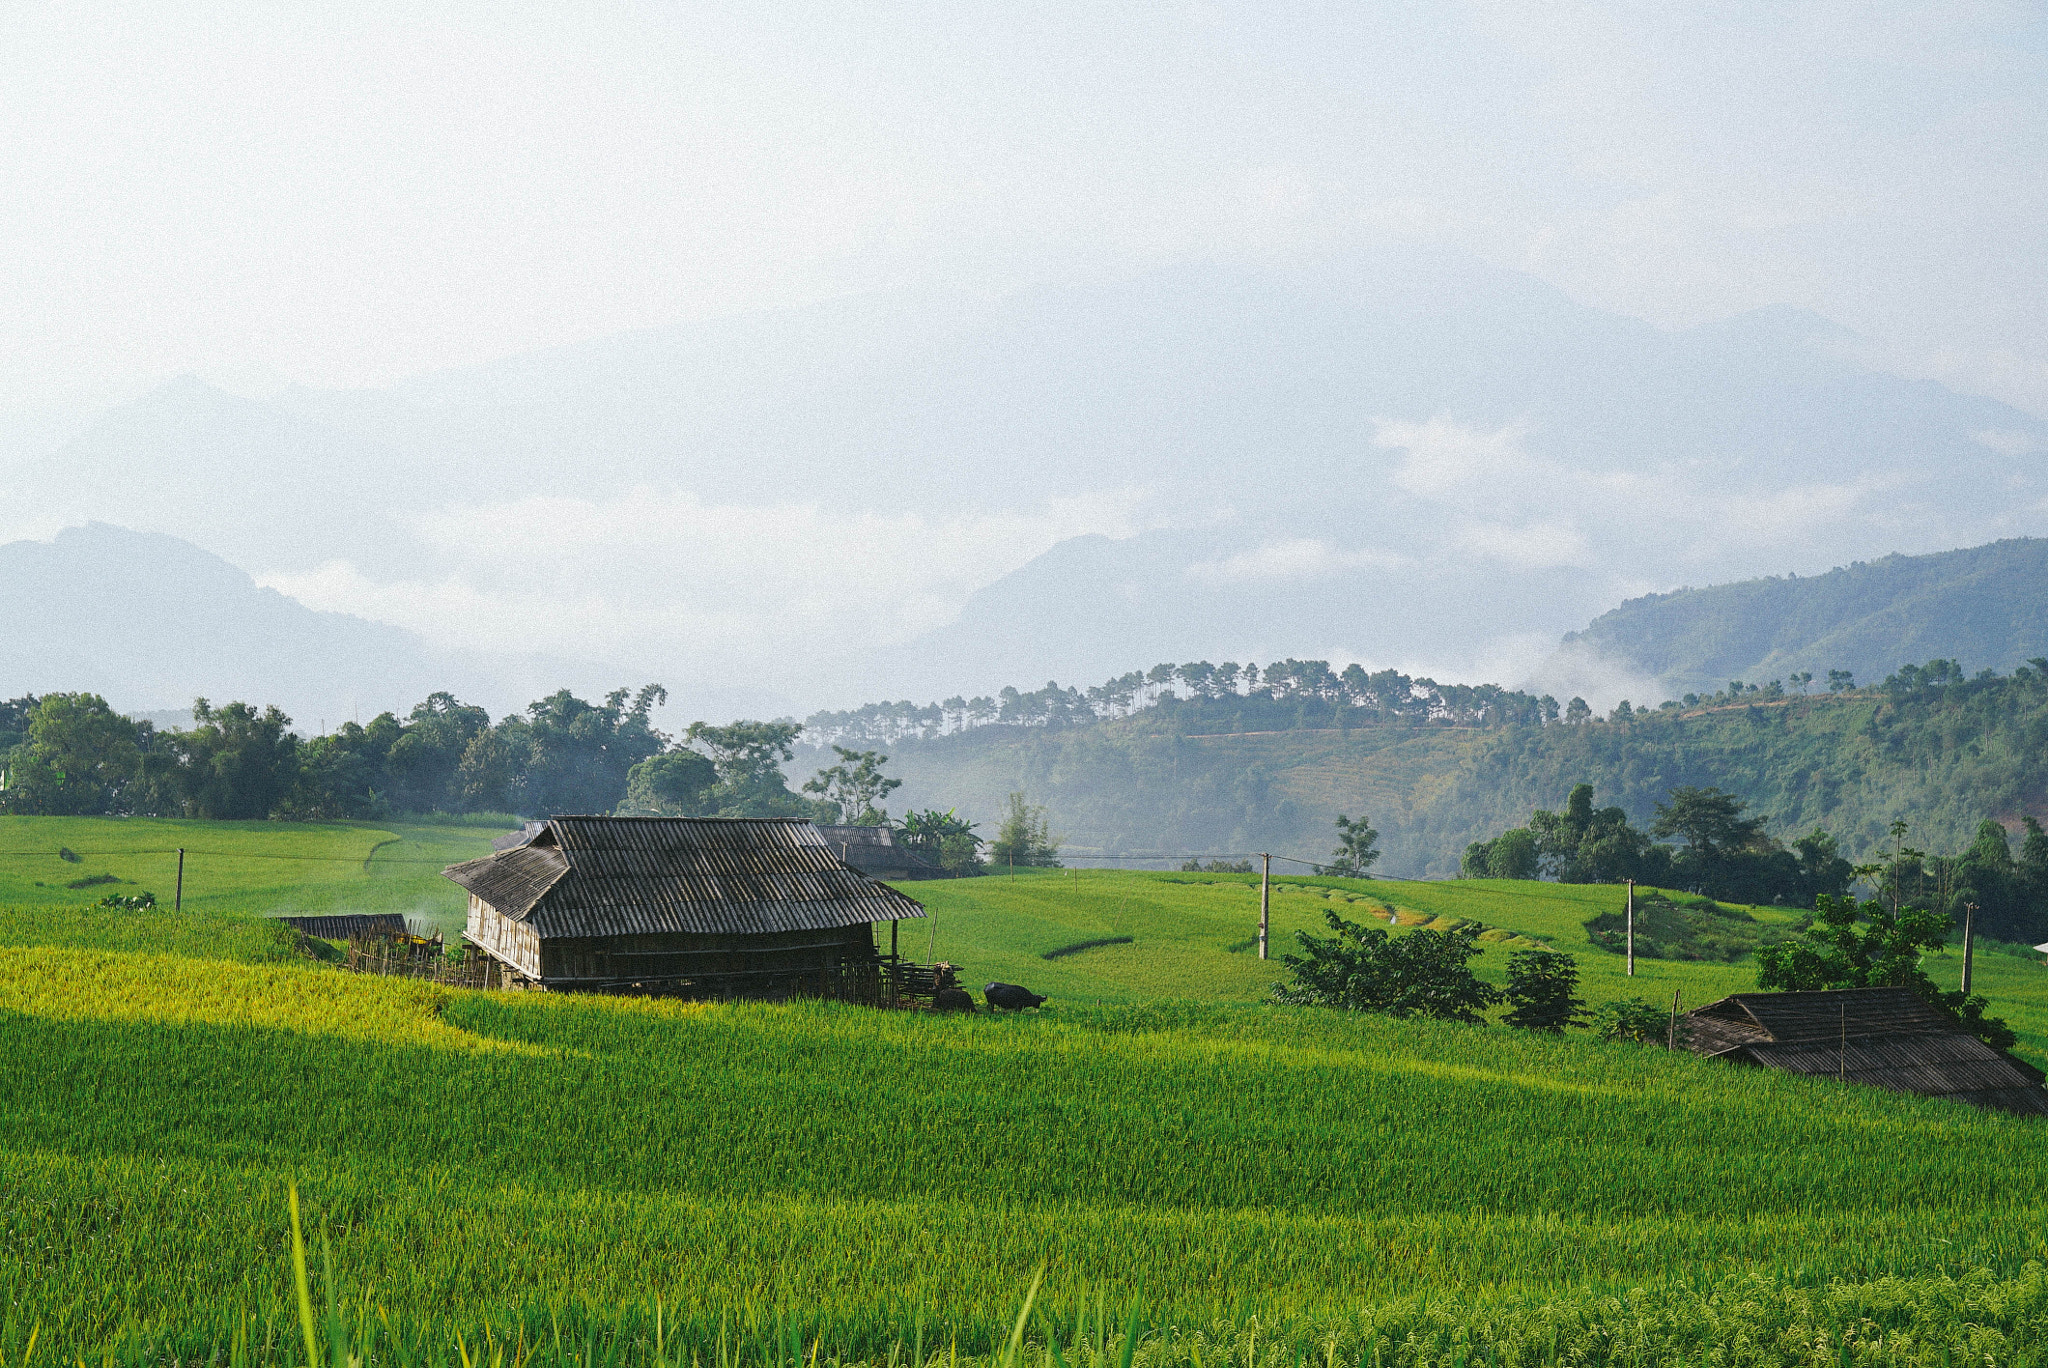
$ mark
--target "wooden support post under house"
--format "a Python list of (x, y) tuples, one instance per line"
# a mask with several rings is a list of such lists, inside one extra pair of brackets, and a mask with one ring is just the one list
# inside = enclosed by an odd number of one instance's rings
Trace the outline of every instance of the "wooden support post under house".
[(1977, 905), (1973, 902), (1969, 902), (1964, 905), (1966, 914), (1965, 920), (1961, 990), (1967, 996), (1972, 992), (1973, 980), (1974, 915)]
[(1262, 869), (1259, 924), (1258, 926), (1258, 957), (1261, 961), (1268, 959), (1268, 937), (1270, 902), (1270, 854), (1261, 853)]
[(1634, 933), (1635, 911), (1635, 881), (1631, 878), (1627, 882), (1626, 923), (1626, 975), (1633, 978), (1635, 971), (1635, 954)]
[(1846, 1065), (1846, 1004), (1838, 1001), (1839, 1027), (1838, 1050), (1838, 1081), (1845, 1081)]

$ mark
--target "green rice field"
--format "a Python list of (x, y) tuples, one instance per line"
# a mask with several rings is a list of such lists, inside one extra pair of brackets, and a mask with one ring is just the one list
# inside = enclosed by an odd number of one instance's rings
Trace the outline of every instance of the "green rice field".
[[(939, 1018), (826, 1004), (715, 1005), (473, 992), (347, 975), (250, 915), (273, 910), (396, 910), (449, 920), (461, 903), (437, 865), (484, 850), (495, 828), (241, 825), (0, 818), (0, 1362), (40, 1360), (303, 1362), (286, 1202), (295, 1186), (305, 1211), (314, 1305), (331, 1296), (341, 1361), (714, 1364), (999, 1358), (1033, 1278), (1043, 1277), (1016, 1355), (1086, 1364), (1647, 1363), (2027, 1362), (2048, 1348), (2048, 1205), (2031, 1183), (2048, 1127), (1942, 1103), (1750, 1071), (1640, 1047), (1276, 1007), (1259, 1001), (1281, 968), (1252, 954), (1258, 891), (1245, 876), (1053, 871), (907, 886), (935, 915), (904, 927), (979, 981), (1001, 977), (1053, 995), (1044, 1011)], [(1751, 985), (1749, 965), (1641, 963), (1633, 984), (1582, 929), (1620, 891), (1555, 885), (1285, 879), (1273, 898), (1274, 950), (1324, 915), (1471, 918), (1578, 954), (1590, 997), (1700, 1001)], [(166, 895), (155, 848), (208, 852), (183, 913), (92, 910), (56, 875), (110, 872)], [(2038, 1063), (2048, 1040), (2048, 972), (2024, 957), (1981, 954), (1978, 977)], [(1047, 951), (1124, 935), (1132, 939), (1045, 959)]]

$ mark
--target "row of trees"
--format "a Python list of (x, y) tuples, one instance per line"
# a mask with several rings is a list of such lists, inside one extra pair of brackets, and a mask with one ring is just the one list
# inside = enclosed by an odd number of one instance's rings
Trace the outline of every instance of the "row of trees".
[[(929, 739), (993, 725), (1058, 728), (1129, 716), (1144, 710), (1166, 707), (1244, 710), (1280, 726), (1385, 723), (1436, 724), (1480, 727), (1582, 725), (1600, 720), (1582, 697), (1565, 702), (1491, 684), (1444, 684), (1392, 670), (1368, 671), (1356, 663), (1339, 668), (1324, 661), (1287, 659), (1267, 665), (1207, 662), (1161, 663), (1145, 671), (1132, 671), (1085, 690), (1051, 681), (1037, 691), (1005, 687), (996, 696), (954, 697), (939, 702), (883, 701), (848, 710), (816, 712), (805, 724), (812, 737), (831, 743), (886, 746), (908, 738)], [(1733, 679), (1724, 691), (1638, 708), (1624, 699), (1605, 719), (1619, 724), (1689, 709), (1787, 698), (1785, 681), (1756, 685)], [(1854, 689), (1851, 673), (1830, 669), (1825, 687), (1836, 694)], [(1811, 672), (1792, 675), (1792, 690), (1803, 695), (1814, 684)], [(1928, 667), (1906, 667), (1907, 672), (1954, 667), (1954, 662), (1934, 662)]]
[(161, 730), (118, 713), (94, 693), (62, 693), (0, 702), (0, 812), (54, 815), (131, 814), (230, 819), (374, 818), (405, 812), (633, 812), (881, 822), (888, 819), (881, 800), (901, 782), (882, 775), (883, 755), (840, 750), (839, 760), (794, 792), (783, 770), (802, 727), (793, 722), (694, 723), (678, 744), (653, 725), (651, 711), (667, 697), (659, 684), (588, 701), (564, 689), (494, 722), (484, 709), (436, 692), (402, 718), (391, 712), (314, 738), (301, 737), (278, 708), (196, 700), (190, 729)]
[(1490, 685), (1441, 684), (1392, 670), (1368, 672), (1356, 663), (1339, 669), (1326, 662), (1287, 659), (1264, 667), (1226, 662), (1161, 663), (1148, 671), (1133, 671), (1086, 690), (1053, 682), (1030, 692), (1007, 686), (993, 697), (955, 698), (920, 705), (909, 701), (872, 703), (856, 709), (815, 713), (805, 724), (813, 736), (829, 742), (886, 746), (907, 738), (926, 739), (992, 725), (1062, 727), (1127, 716), (1149, 708), (1226, 703), (1294, 707), (1319, 704), (1318, 715), (1336, 707), (1353, 720), (1492, 726), (1586, 720), (1592, 714), (1582, 699), (1566, 706), (1556, 700)]
[[(436, 692), (401, 718), (391, 712), (313, 739), (300, 737), (278, 708), (196, 701), (193, 728), (161, 731), (116, 712), (97, 694), (55, 694), (0, 702), (0, 812), (45, 815), (146, 815), (225, 819), (379, 818), (398, 813), (549, 813), (798, 818), (826, 824), (893, 824), (902, 843), (955, 874), (986, 868), (976, 826), (950, 811), (926, 810), (893, 821), (883, 803), (903, 782), (885, 775), (886, 754), (835, 747), (836, 761), (793, 790), (784, 769), (804, 728), (790, 720), (692, 724), (678, 742), (652, 726), (651, 714), (666, 692), (652, 683), (636, 691), (619, 689), (593, 704), (564, 689), (494, 723), (485, 710)], [(1044, 810), (1013, 794), (991, 847), (993, 858), (1026, 866), (1058, 863)]]
[(1575, 785), (1563, 812), (1535, 810), (1528, 824), (1466, 847), (1460, 874), (1470, 878), (1547, 878), (1569, 883), (1617, 883), (1630, 879), (1652, 886), (1688, 888), (1725, 901), (1814, 907), (1824, 898), (1845, 896), (1858, 875), (1870, 878), (1895, 906), (1911, 902), (1959, 924), (1968, 910), (1985, 936), (2032, 943), (2048, 936), (2048, 833), (2033, 816), (2022, 817), (2018, 852), (2005, 825), (1986, 818), (1969, 846), (1956, 855), (1934, 855), (1904, 846), (1905, 823), (1893, 824), (1893, 847), (1880, 862), (1860, 867), (1842, 856), (1837, 839), (1819, 827), (1785, 845), (1767, 833), (1767, 818), (1750, 815), (1744, 801), (1712, 787), (1685, 786), (1672, 790), (1646, 831), (1634, 827), (1621, 807), (1596, 808), (1591, 784)]
[(172, 815), (227, 819), (376, 817), (393, 812), (608, 811), (624, 794), (632, 766), (664, 749), (667, 740), (650, 724), (650, 710), (666, 696), (659, 684), (634, 692), (622, 689), (593, 704), (564, 689), (492, 724), (485, 710), (436, 692), (402, 719), (389, 712), (312, 739), (298, 735), (280, 709), (234, 701), (218, 707), (197, 699), (191, 729), (161, 730), (118, 714), (98, 695), (83, 693), (16, 699), (5, 706), (22, 724), (5, 756), (0, 812), (63, 815), (102, 814)]
[(1738, 902), (1812, 906), (1816, 897), (1846, 893), (1856, 868), (1840, 854), (1837, 839), (1819, 828), (1785, 845), (1766, 833), (1767, 818), (1749, 815), (1745, 801), (1712, 787), (1686, 786), (1671, 790), (1646, 831), (1634, 827), (1621, 807), (1595, 808), (1593, 785), (1580, 783), (1571, 790), (1564, 811), (1536, 810), (1525, 827), (1512, 828), (1487, 841), (1470, 843), (1463, 855), (1461, 875), (1473, 878), (1548, 878), (1567, 883), (1617, 883), (1630, 879), (1653, 886), (1691, 888), (1714, 898)]

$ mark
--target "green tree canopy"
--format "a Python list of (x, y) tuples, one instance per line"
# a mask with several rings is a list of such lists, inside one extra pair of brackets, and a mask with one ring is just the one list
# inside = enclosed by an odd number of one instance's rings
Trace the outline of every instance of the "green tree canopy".
[(47, 815), (94, 815), (126, 811), (126, 791), (140, 769), (142, 729), (134, 721), (114, 711), (99, 695), (88, 693), (57, 693), (43, 696), (25, 718), (27, 739), (11, 754), (5, 790), (0, 792), (0, 812)]
[(1539, 877), (1541, 866), (1541, 849), (1534, 832), (1526, 828), (1511, 828), (1490, 841), (1469, 843), (1461, 862), (1460, 876), (1466, 878), (1533, 879)]
[(705, 756), (690, 749), (673, 749), (640, 761), (628, 773), (626, 794), (618, 811), (623, 815), (662, 816), (703, 816), (713, 803), (712, 791), (718, 783), (717, 767)]
[(170, 776), (187, 815), (204, 818), (263, 819), (287, 806), (298, 784), (299, 738), (287, 730), (291, 719), (273, 705), (260, 709), (236, 700), (216, 709), (203, 697), (194, 701), (195, 728), (171, 735), (176, 747), (176, 765)]
[(1894, 913), (1883, 901), (1824, 896), (1818, 899), (1815, 917), (1798, 937), (1759, 949), (1757, 987), (1795, 992), (1886, 986), (1907, 986), (1995, 1048), (2009, 1048), (2017, 1037), (2002, 1020), (1985, 1017), (1986, 1001), (1980, 996), (1938, 990), (1921, 966), (1922, 953), (1941, 948), (1954, 925), (1947, 916), (1910, 905)]
[(1364, 815), (1354, 820), (1341, 813), (1335, 823), (1338, 833), (1338, 843), (1333, 852), (1333, 862), (1318, 868), (1320, 874), (1361, 879), (1370, 877), (1369, 868), (1381, 857), (1377, 845), (1379, 834)]
[(460, 766), (471, 744), (490, 729), (490, 718), (484, 708), (463, 704), (447, 691), (437, 691), (413, 708), (385, 758), (386, 786), (393, 807), (407, 811), (458, 811), (466, 804)]
[(803, 791), (820, 795), (821, 815), (824, 821), (876, 826), (888, 824), (887, 812), (880, 807), (881, 800), (902, 784), (902, 780), (886, 777), (881, 771), (888, 757), (877, 751), (857, 751), (835, 744), (832, 748), (839, 757), (838, 763), (823, 769), (803, 785)]
[(685, 743), (709, 756), (719, 776), (709, 801), (716, 815), (726, 817), (815, 817), (816, 805), (790, 790), (780, 764), (792, 759), (794, 742), (804, 728), (793, 721), (743, 721), (717, 726), (702, 722), (693, 723), (685, 734)]
[(996, 867), (1021, 866), (1060, 867), (1057, 838), (1052, 836), (1045, 808), (1028, 803), (1023, 792), (1013, 792), (1007, 796), (1000, 817), (997, 833), (990, 845), (990, 859)]
[(1703, 868), (1718, 865), (1764, 841), (1765, 817), (1745, 817), (1746, 802), (1712, 787), (1685, 786), (1671, 790), (1668, 801), (1657, 804), (1651, 834), (1660, 838), (1683, 837), (1692, 861)]

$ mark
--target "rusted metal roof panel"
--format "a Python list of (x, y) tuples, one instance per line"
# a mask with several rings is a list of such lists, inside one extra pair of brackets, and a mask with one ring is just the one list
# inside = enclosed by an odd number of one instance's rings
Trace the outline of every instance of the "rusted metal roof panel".
[(403, 915), (396, 913), (374, 914), (285, 915), (274, 918), (305, 934), (324, 939), (345, 940), (358, 936), (405, 934), (408, 929)]
[(1880, 1033), (1947, 1032), (1955, 1030), (1951, 1021), (1909, 987), (1878, 987), (1827, 991), (1735, 994), (1696, 1010), (1702, 1015), (1731, 1021), (1746, 1017), (1776, 1041), (1838, 1037), (1845, 1027), (1849, 1035)]
[(537, 902), (569, 872), (569, 862), (563, 853), (552, 846), (529, 844), (444, 869), (444, 875), (480, 898), (504, 916), (523, 921)]
[(812, 930), (923, 917), (922, 905), (846, 866), (807, 821), (787, 820), (573, 817), (553, 817), (528, 845), (448, 869), (447, 874), (507, 916), (526, 922), (543, 938), (672, 933), (739, 933)]
[(1736, 994), (1688, 1014), (1694, 1051), (1800, 1074), (1836, 1077), (1894, 1091), (1940, 1097), (2029, 1115), (2048, 1115), (2048, 1095), (2041, 1070), (1987, 1045), (1961, 1029), (1911, 988), (1886, 987), (1815, 992)]

